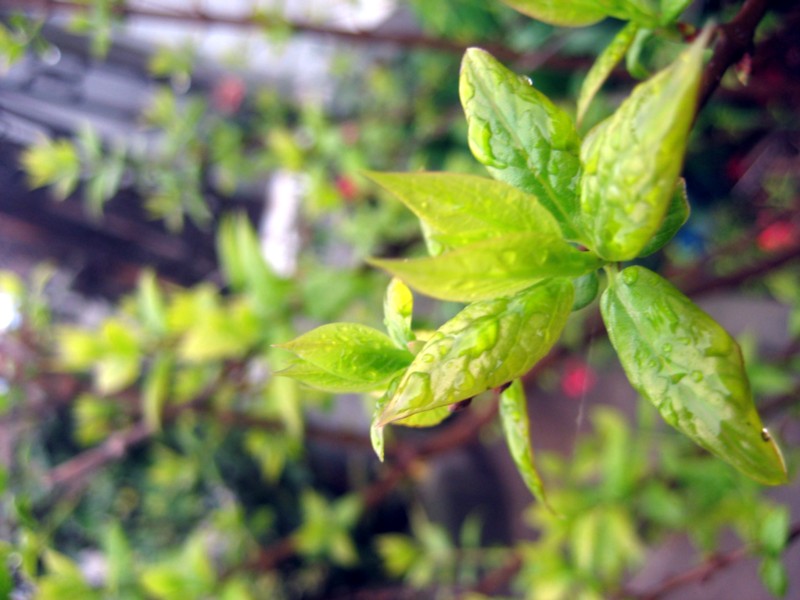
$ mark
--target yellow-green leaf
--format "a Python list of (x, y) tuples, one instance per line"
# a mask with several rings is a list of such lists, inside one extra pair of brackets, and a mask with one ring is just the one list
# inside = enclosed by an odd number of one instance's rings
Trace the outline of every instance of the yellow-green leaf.
[(383, 408), (376, 424), (380, 426), (469, 398), (521, 376), (529, 370), (547, 353), (558, 338), (570, 312), (573, 300), (573, 287), (571, 281), (559, 278), (542, 282), (511, 297), (472, 303), (447, 322), (430, 338), (403, 375), (394, 394)]
[(601, 299), (601, 309), (611, 340), (629, 380), (635, 389), (657, 407), (665, 421), (711, 452), (752, 478), (765, 484), (774, 485), (787, 482), (786, 470), (779, 448), (763, 427), (755, 406), (738, 344), (722, 327), (667, 281), (648, 269), (636, 266), (626, 269), (612, 279)]

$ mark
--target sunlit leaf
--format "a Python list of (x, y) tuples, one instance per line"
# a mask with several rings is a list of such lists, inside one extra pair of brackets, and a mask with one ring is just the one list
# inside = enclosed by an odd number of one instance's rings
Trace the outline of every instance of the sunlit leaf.
[(377, 389), (385, 385), (402, 369), (409, 365), (413, 357), (409, 351), (399, 348), (384, 334), (362, 324), (336, 323), (321, 326), (291, 341), (276, 346), (297, 355), (298, 360), (279, 373), (327, 391), (367, 391)]
[(388, 286), (384, 298), (384, 323), (390, 338), (398, 347), (406, 349), (409, 343), (415, 339), (411, 328), (413, 308), (413, 297), (411, 292), (401, 280), (393, 277)]
[(613, 279), (601, 299), (601, 308), (611, 341), (633, 387), (654, 404), (667, 422), (705, 448), (757, 481), (772, 485), (786, 483), (787, 477), (784, 462), (776, 444), (763, 428), (755, 407), (738, 345), (723, 328), (666, 280), (643, 267), (629, 267)]
[(581, 191), (581, 206), (583, 226), (589, 238), (589, 246), (600, 256), (611, 261), (629, 260), (638, 256), (659, 229), (672, 199), (682, 164), (689, 131), (692, 124), (700, 79), (703, 51), (709, 35), (707, 31), (667, 69), (635, 88), (632, 94), (608, 120), (584, 141), (581, 154), (584, 170)]
[(559, 238), (547, 238), (534, 234), (522, 234), (516, 233), (497, 238), (472, 243), (436, 257), (392, 260), (371, 259), (370, 263), (386, 270), (422, 293), (439, 299), (465, 302), (488, 299), (513, 294), (545, 278), (559, 276), (579, 276), (597, 269), (603, 263), (589, 252), (582, 252)]
[(526, 373), (547, 353), (558, 338), (570, 312), (573, 300), (573, 284), (567, 279), (553, 279), (538, 284), (511, 297), (472, 303), (447, 322), (429, 339), (400, 380), (397, 391), (385, 405), (377, 422), (379, 426), (423, 412), (455, 403), (512, 380)]
[(441, 173), (369, 173), (368, 176), (398, 198), (422, 221), (433, 231), (428, 236), (450, 248), (484, 239), (493, 238), (509, 233), (535, 232), (547, 237), (560, 236), (561, 232), (557, 223), (550, 213), (541, 206), (535, 197), (500, 181), (468, 175)]
[(539, 203), (553, 215), (567, 238), (578, 241), (582, 238), (576, 224), (578, 212), (578, 186), (581, 169), (579, 157), (580, 142), (574, 124), (568, 114), (556, 106), (533, 86), (528, 79), (509, 70), (482, 49), (470, 48), (465, 54), (462, 62), (459, 87), (461, 100), (468, 122), (468, 137), (470, 148), (476, 159), (485, 165), (492, 176), (536, 197)]

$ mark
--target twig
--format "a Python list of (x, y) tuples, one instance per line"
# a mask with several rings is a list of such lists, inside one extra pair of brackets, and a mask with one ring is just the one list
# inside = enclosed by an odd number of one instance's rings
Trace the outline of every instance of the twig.
[[(240, 17), (185, 10), (173, 11), (123, 4), (113, 6), (114, 14), (119, 17), (129, 17), (210, 25), (224, 25), (230, 27), (267, 29), (271, 27), (287, 28), (294, 32), (322, 36), (334, 37), (352, 43), (366, 44), (385, 43), (410, 48), (432, 50), (462, 55), (468, 46), (453, 40), (416, 33), (403, 33), (365, 30), (354, 31), (314, 24), (307, 22), (290, 21), (264, 14), (253, 14)], [(558, 61), (558, 68), (576, 68), (586, 65), (586, 60), (556, 57), (550, 52), (519, 52), (503, 44), (488, 43), (480, 45), (501, 60), (531, 62)], [(92, 5), (75, 1), (40, 0), (36, 3), (29, 0), (0, 0), (0, 9), (11, 10), (40, 11), (48, 15), (56, 11), (87, 11)]]
[[(677, 589), (684, 587), (693, 583), (702, 583), (707, 581), (721, 570), (741, 560), (750, 554), (752, 547), (745, 545), (727, 553), (714, 554), (693, 568), (663, 580), (657, 587), (651, 590), (642, 592), (633, 592), (629, 590), (622, 590), (615, 598), (624, 598), (628, 600), (658, 600)], [(791, 526), (786, 543), (787, 547), (800, 538), (800, 521)]]
[(698, 112), (707, 102), (719, 85), (723, 76), (729, 67), (741, 60), (748, 52), (752, 51), (755, 32), (770, 6), (772, 0), (746, 0), (734, 18), (728, 23), (718, 26), (717, 31), (717, 42), (711, 59), (704, 71), (701, 83), (698, 104)]
[[(418, 463), (427, 458), (447, 452), (459, 447), (476, 437), (483, 427), (493, 420), (496, 415), (498, 407), (496, 399), (491, 406), (481, 411), (470, 411), (451, 425), (417, 446), (404, 445), (395, 450), (396, 461), (383, 475), (381, 479), (367, 486), (360, 491), (360, 495), (364, 509), (373, 508), (381, 503), (399, 485)], [(261, 550), (256, 557), (247, 567), (262, 570), (270, 570), (276, 568), (280, 563), (293, 557), (297, 550), (293, 536), (288, 536), (268, 547)]]

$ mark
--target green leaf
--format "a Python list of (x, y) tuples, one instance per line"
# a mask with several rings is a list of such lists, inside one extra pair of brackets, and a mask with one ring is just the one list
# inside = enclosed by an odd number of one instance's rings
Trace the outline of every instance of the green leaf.
[(465, 54), (462, 62), (459, 88), (461, 101), (468, 121), (468, 137), (470, 149), (477, 160), (485, 165), (492, 176), (534, 196), (557, 219), (565, 237), (579, 242), (581, 238), (575, 222), (578, 212), (578, 185), (581, 169), (579, 157), (580, 142), (574, 124), (569, 116), (533, 87), (530, 80), (509, 70), (482, 49), (470, 48)]
[(610, 118), (602, 123), (584, 142), (581, 153), (584, 171), (581, 186), (581, 209), (584, 228), (589, 238), (588, 246), (608, 261), (623, 261), (635, 258), (658, 231), (671, 201), (682, 163), (689, 131), (693, 120), (702, 65), (702, 54), (709, 35), (709, 29), (668, 68), (634, 89), (631, 95)]
[(234, 290), (246, 292), (252, 299), (258, 315), (270, 317), (285, 304), (285, 296), (287, 292), (287, 282), (276, 275), (264, 260), (257, 234), (246, 215), (241, 214), (222, 220), (217, 241), (217, 250), (228, 281)]
[(691, 2), (693, 0), (660, 0), (661, 24), (667, 24), (675, 21)]
[(573, 284), (575, 289), (575, 295), (572, 312), (579, 310), (590, 304), (597, 296), (599, 289), (599, 278), (596, 271), (581, 276), (573, 280)]
[(102, 346), (101, 352), (93, 367), (94, 381), (97, 391), (104, 395), (118, 392), (134, 382), (140, 373), (140, 358), (138, 341), (132, 331), (124, 324), (118, 320), (108, 319), (103, 325), (100, 331), (100, 338)]
[(219, 306), (217, 298), (212, 296), (208, 305), (202, 305), (197, 297), (198, 302), (193, 308), (196, 312), (196, 318), (190, 323), (178, 347), (177, 354), (179, 359), (190, 362), (200, 363), (244, 356), (259, 340), (261, 334), (260, 323), (250, 302), (244, 297), (237, 297), (226, 307)]
[(553, 25), (575, 27), (589, 25), (602, 20), (607, 14), (596, 0), (501, 0), (506, 4), (516, 10), (533, 18)]
[(626, 54), (639, 28), (636, 23), (628, 23), (615, 36), (611, 42), (598, 57), (587, 74), (581, 87), (577, 104), (577, 122), (581, 122), (591, 101), (616, 66)]
[(788, 591), (789, 581), (787, 570), (780, 559), (776, 557), (767, 557), (762, 562), (759, 568), (759, 575), (763, 584), (772, 595), (778, 597), (784, 597)]
[(64, 199), (74, 191), (80, 179), (81, 169), (80, 159), (76, 147), (68, 140), (51, 140), (44, 138), (23, 151), (21, 155), (21, 163), (33, 188), (51, 185), (55, 187), (56, 196), (60, 199)]
[(535, 234), (514, 233), (498, 238), (473, 243), (436, 257), (392, 260), (370, 259), (370, 263), (386, 270), (422, 293), (439, 299), (465, 302), (488, 299), (513, 294), (543, 279), (558, 276), (578, 276), (597, 269), (602, 263), (593, 254), (581, 251), (559, 238), (548, 238)]
[(629, 267), (613, 278), (601, 299), (601, 309), (611, 340), (630, 382), (637, 391), (654, 404), (667, 422), (700, 445), (757, 481), (771, 485), (786, 483), (787, 476), (780, 450), (763, 428), (753, 402), (739, 347), (730, 335), (709, 316), (668, 282), (653, 272), (641, 267)]
[(156, 275), (152, 269), (146, 269), (139, 278), (136, 294), (138, 313), (146, 329), (157, 336), (166, 333), (167, 327), (166, 305), (162, 294), (158, 286)]
[(377, 422), (379, 426), (425, 411), (450, 405), (517, 378), (529, 371), (550, 349), (562, 331), (573, 302), (573, 285), (568, 279), (553, 279), (538, 284), (511, 297), (473, 303), (447, 322), (430, 338), (401, 379), (396, 392), (384, 407)]
[(145, 379), (142, 390), (142, 411), (144, 420), (152, 430), (159, 431), (161, 427), (163, 409), (168, 399), (174, 364), (174, 358), (169, 354), (163, 354), (156, 357)]
[(275, 346), (291, 352), (301, 359), (279, 374), (292, 377), (315, 387), (329, 391), (367, 391), (376, 389), (387, 384), (396, 373), (410, 364), (413, 357), (409, 351), (397, 348), (385, 334), (364, 325), (344, 323), (335, 323), (321, 326), (289, 342)]
[(549, 212), (538, 203), (536, 198), (500, 181), (473, 176), (444, 173), (368, 173), (369, 177), (403, 202), (431, 230), (429, 237), (443, 245), (450, 248), (510, 233), (535, 232), (547, 237), (561, 237), (561, 231), (558, 224)]
[(685, 180), (681, 177), (676, 186), (669, 206), (659, 229), (638, 255), (642, 257), (648, 256), (663, 248), (675, 235), (686, 222), (690, 215), (690, 206), (687, 193)]
[(390, 338), (400, 348), (407, 349), (409, 343), (414, 341), (415, 337), (411, 328), (413, 308), (413, 297), (411, 292), (401, 280), (393, 278), (388, 285), (384, 299), (384, 323)]
[(786, 546), (788, 541), (790, 524), (790, 515), (786, 506), (774, 506), (760, 523), (758, 538), (762, 551), (766, 554), (773, 556), (779, 556)]
[(226, 217), (221, 220), (216, 240), (218, 260), (228, 285), (235, 291), (243, 291), (246, 281), (246, 275), (239, 249), (237, 238), (237, 230), (240, 226), (238, 218)]
[(526, 485), (537, 500), (549, 508), (543, 484), (536, 469), (534, 461), (534, 452), (531, 444), (529, 422), (525, 392), (521, 382), (518, 378), (500, 395), (499, 412), (507, 444), (511, 455)]

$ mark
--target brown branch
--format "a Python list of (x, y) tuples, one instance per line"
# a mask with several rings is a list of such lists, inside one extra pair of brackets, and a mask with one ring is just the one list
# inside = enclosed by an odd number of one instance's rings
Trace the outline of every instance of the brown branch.
[[(393, 452), (395, 459), (392, 465), (379, 480), (363, 488), (359, 493), (365, 510), (373, 508), (381, 503), (406, 478), (416, 465), (428, 458), (453, 450), (474, 439), (483, 428), (495, 418), (498, 408), (497, 398), (489, 407), (481, 411), (471, 410), (462, 417), (430, 438), (417, 445), (401, 445)], [(246, 568), (261, 570), (271, 570), (277, 567), (280, 563), (293, 557), (297, 551), (295, 539), (290, 535), (270, 546), (261, 550), (255, 558)]]
[(83, 485), (97, 471), (111, 463), (120, 460), (134, 447), (148, 439), (154, 432), (151, 427), (141, 422), (126, 430), (116, 432), (111, 435), (101, 444), (83, 452), (54, 468), (44, 476), (43, 481), (48, 488), (59, 488), (67, 486), (73, 489)]
[[(222, 15), (211, 15), (202, 11), (170, 11), (138, 6), (132, 7), (125, 4), (113, 7), (117, 17), (131, 17), (164, 21), (177, 21), (205, 25), (223, 25), (231, 27), (267, 29), (271, 27), (288, 28), (294, 32), (335, 38), (348, 42), (360, 44), (386, 43), (409, 48), (439, 51), (461, 55), (469, 46), (453, 40), (416, 33), (404, 33), (363, 30), (355, 31), (329, 27), (306, 22), (286, 21), (279, 17), (253, 14), (241, 17), (234, 17)], [(48, 16), (57, 11), (85, 11), (91, 9), (91, 5), (75, 1), (41, 0), (34, 2), (28, 0), (0, 0), (0, 9), (8, 9), (43, 12)], [(480, 45), (503, 61), (535, 60), (539, 53), (519, 52), (503, 44), (488, 43)], [(543, 60), (557, 59), (561, 68), (575, 68), (586, 65), (586, 61), (556, 58), (547, 52), (542, 55)]]
[[(629, 600), (659, 600), (669, 593), (694, 583), (705, 583), (720, 571), (748, 556), (752, 552), (752, 547), (745, 545), (727, 553), (714, 554), (693, 568), (663, 580), (657, 587), (651, 590), (642, 592), (633, 592), (625, 589), (614, 597)], [(800, 539), (800, 521), (791, 526), (786, 543), (787, 547)]]
[(762, 276), (767, 272), (774, 270), (800, 258), (800, 239), (780, 252), (774, 253), (751, 265), (746, 266), (727, 274), (714, 277), (693, 269), (688, 271), (687, 275), (676, 274), (675, 283), (689, 296), (702, 294), (717, 290), (736, 287), (754, 277)]
[(717, 42), (711, 59), (704, 71), (701, 83), (698, 104), (698, 112), (708, 101), (721, 82), (723, 76), (730, 66), (734, 65), (753, 49), (755, 32), (770, 6), (772, 0), (746, 0), (734, 18), (728, 23), (718, 26), (717, 31)]
[(509, 583), (517, 574), (523, 565), (523, 560), (518, 552), (513, 552), (508, 560), (505, 564), (494, 570), (487, 573), (475, 587), (473, 591), (491, 597), (502, 593)]

